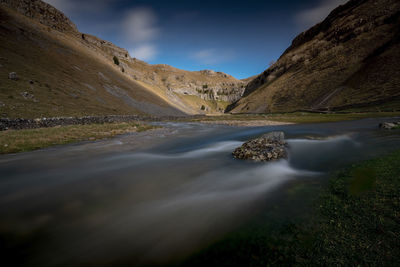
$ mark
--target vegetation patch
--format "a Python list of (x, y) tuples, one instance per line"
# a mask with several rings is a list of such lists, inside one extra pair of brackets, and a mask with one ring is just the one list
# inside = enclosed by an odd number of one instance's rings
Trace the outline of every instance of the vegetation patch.
[(276, 222), (266, 219), (262, 224), (255, 227), (245, 227), (200, 252), (187, 261), (184, 265), (199, 266), (267, 266), (271, 265), (282, 266), (400, 266), (400, 242), (400, 163), (400, 150), (385, 157), (359, 163), (339, 173), (331, 179), (328, 188), (322, 193), (314, 204), (313, 212), (300, 221), (288, 220), (276, 227)]
[(203, 117), (199, 116), (190, 118), (187, 120), (194, 121), (208, 121), (231, 120), (236, 121), (263, 120), (294, 123), (309, 123), (332, 122), (350, 120), (354, 120), (366, 118), (381, 117), (390, 117), (399, 116), (400, 112), (376, 112), (354, 113), (332, 113), (328, 114), (322, 113), (300, 112), (295, 112), (293, 113), (282, 113), (260, 114), (231, 114), (216, 116), (205, 116)]
[(48, 128), (29, 129), (19, 130), (9, 130), (0, 132), (0, 154), (22, 152), (29, 151), (56, 145), (66, 144), (76, 142), (88, 140), (94, 141), (99, 139), (108, 138), (121, 134), (132, 132), (138, 132), (148, 130), (154, 128), (153, 126), (136, 122), (125, 123), (112, 123), (96, 124), (82, 125), (60, 126)]
[(120, 64), (119, 59), (115, 56), (114, 55), (113, 60), (115, 65), (119, 65)]

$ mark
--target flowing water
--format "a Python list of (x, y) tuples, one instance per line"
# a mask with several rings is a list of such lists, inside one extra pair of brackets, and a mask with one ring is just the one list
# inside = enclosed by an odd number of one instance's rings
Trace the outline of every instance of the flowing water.
[[(246, 128), (188, 123), (163, 123), (164, 129), (148, 133), (133, 134), (93, 143), (83, 143), (0, 157), (0, 242), (3, 256), (17, 265), (38, 266), (76, 266), (82, 263), (92, 266), (100, 265), (166, 263), (171, 260), (186, 256), (250, 219), (257, 212), (268, 207), (267, 202), (278, 202), (284, 197), (283, 189), (294, 185), (299, 181), (326, 181), (330, 173), (351, 163), (381, 155), (400, 148), (400, 132), (379, 130), (377, 126), (383, 119), (368, 119), (357, 121), (320, 124), (295, 125)], [(257, 163), (232, 159), (231, 152), (246, 140), (272, 130), (284, 130), (290, 147), (289, 159), (266, 163)], [(299, 205), (303, 200), (299, 198), (294, 201)]]

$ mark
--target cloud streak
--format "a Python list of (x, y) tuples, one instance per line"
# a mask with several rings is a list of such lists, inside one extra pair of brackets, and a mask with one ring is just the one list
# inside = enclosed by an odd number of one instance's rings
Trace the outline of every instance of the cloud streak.
[(151, 9), (147, 8), (135, 8), (137, 9), (130, 10), (127, 14), (124, 20), (123, 25), (125, 37), (130, 41), (135, 43), (146, 42), (153, 40), (158, 36), (159, 30), (156, 25), (157, 19), (156, 15)]
[(160, 31), (157, 25), (157, 17), (153, 10), (148, 8), (135, 8), (127, 12), (122, 23), (122, 31), (121, 33), (125, 41), (130, 48), (130, 53), (132, 56), (142, 60), (151, 60), (155, 58), (158, 52), (154, 41), (159, 37)]
[(322, 21), (332, 10), (338, 6), (347, 2), (349, 0), (322, 0), (318, 5), (309, 9), (306, 9), (298, 13), (295, 18), (296, 23), (300, 25), (302, 27), (310, 27)]
[(146, 61), (154, 59), (158, 53), (156, 46), (152, 44), (142, 44), (140, 45), (135, 47), (130, 50), (130, 55), (136, 58)]
[(195, 60), (200, 63), (206, 65), (211, 65), (226, 62), (231, 60), (235, 58), (235, 54), (232, 50), (224, 51), (219, 51), (215, 49), (204, 49), (195, 52), (190, 55), (190, 58)]

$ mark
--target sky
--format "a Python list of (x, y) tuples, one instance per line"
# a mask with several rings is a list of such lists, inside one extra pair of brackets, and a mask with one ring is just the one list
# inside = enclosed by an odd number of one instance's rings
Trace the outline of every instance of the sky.
[(77, 26), (81, 32), (91, 34), (111, 42), (128, 50), (131, 56), (145, 61), (152, 64), (166, 64), (185, 70), (199, 70), (210, 69), (227, 73), (239, 79), (246, 78), (261, 73), (289, 47), (293, 38), (310, 27), (321, 21), (338, 5), (343, 4), (348, 0), (248, 0), (243, 1), (229, 0), (214, 1), (174, 0), (44, 0), (66, 14)]

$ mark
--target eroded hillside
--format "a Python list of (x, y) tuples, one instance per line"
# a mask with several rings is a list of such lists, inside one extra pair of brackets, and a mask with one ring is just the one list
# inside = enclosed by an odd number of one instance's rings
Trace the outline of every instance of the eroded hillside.
[(352, 0), (344, 5), (337, 8), (322, 22), (296, 37), (291, 45), (280, 58), (277, 62), (247, 85), (243, 98), (230, 107), (232, 113), (253, 113), (280, 112), (300, 110), (330, 110), (364, 108), (378, 109), (383, 107), (393, 109), (399, 109), (400, 88), (400, 2), (396, 0)]
[[(151, 65), (131, 57), (125, 49), (91, 35), (80, 33), (74, 24), (62, 13), (53, 7), (39, 0), (0, 0), (0, 72), (1, 76), (0, 105), (0, 113), (2, 117), (30, 117), (123, 114), (176, 115), (223, 112), (226, 106), (240, 98), (244, 90), (246, 83), (222, 73), (210, 71), (192, 72), (180, 70), (166, 65)], [(13, 72), (17, 73), (17, 79), (9, 79), (9, 74)]]

